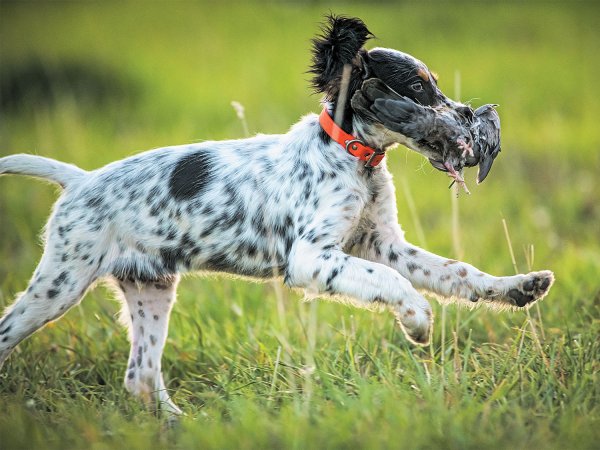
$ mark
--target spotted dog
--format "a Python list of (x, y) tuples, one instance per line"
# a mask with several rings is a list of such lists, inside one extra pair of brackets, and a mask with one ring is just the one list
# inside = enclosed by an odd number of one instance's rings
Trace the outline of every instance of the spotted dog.
[(44, 253), (28, 285), (0, 319), (0, 366), (18, 343), (77, 304), (96, 281), (109, 279), (121, 299), (132, 346), (125, 378), (125, 388), (146, 401), (157, 400), (162, 409), (175, 414), (181, 412), (170, 399), (161, 374), (161, 358), (180, 274), (192, 271), (220, 272), (262, 279), (281, 277), (286, 285), (321, 295), (350, 299), (358, 305), (382, 304), (393, 312), (409, 340), (419, 345), (428, 343), (433, 320), (431, 306), (419, 291), (454, 300), (518, 308), (527, 306), (544, 296), (553, 282), (553, 274), (547, 271), (504, 277), (491, 276), (466, 263), (440, 257), (408, 243), (398, 222), (393, 179), (385, 164), (385, 150), (399, 142), (431, 158), (428, 148), (354, 111), (349, 100), (365, 79), (376, 77), (398, 93), (423, 105), (456, 105), (441, 92), (427, 67), (412, 56), (392, 49), (376, 48), (368, 51), (363, 47), (371, 34), (360, 19), (331, 16), (313, 43), (313, 86), (324, 95), (324, 113), (306, 115), (285, 134), (161, 148), (136, 155), (92, 171), (38, 156), (16, 155), (0, 158), (0, 174), (19, 174), (42, 178), (59, 184), (64, 190), (54, 207), (46, 228)]

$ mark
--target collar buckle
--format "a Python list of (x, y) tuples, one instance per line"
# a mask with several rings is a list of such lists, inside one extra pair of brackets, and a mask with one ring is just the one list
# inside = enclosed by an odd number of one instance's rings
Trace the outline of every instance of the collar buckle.
[(352, 140), (347, 140), (345, 143), (345, 148), (347, 152), (354, 156), (355, 156), (352, 151), (356, 152), (358, 149), (358, 144), (362, 146), (366, 146), (366, 145), (362, 140), (358, 139), (350, 139)]
[(365, 164), (366, 169), (367, 168), (371, 168), (375, 167), (378, 163), (379, 162), (378, 160), (377, 164), (372, 164), (372, 163), (376, 157), (386, 154), (384, 150), (375, 150), (371, 156), (368, 159)]

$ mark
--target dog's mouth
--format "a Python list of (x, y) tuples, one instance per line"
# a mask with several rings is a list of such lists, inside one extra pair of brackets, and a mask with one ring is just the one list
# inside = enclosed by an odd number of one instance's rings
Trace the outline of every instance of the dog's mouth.
[(448, 173), (448, 176), (453, 180), (449, 187), (456, 183), (464, 189), (467, 194), (471, 193), (470, 192), (467, 187), (463, 175), (464, 169), (464, 165), (459, 162), (458, 164), (452, 162), (448, 160), (440, 160), (429, 158), (429, 161), (433, 167), (440, 171)]
[(472, 148), (472, 144), (462, 139), (457, 139), (457, 147), (463, 151), (459, 156), (452, 155), (448, 155), (445, 158), (440, 151), (427, 144), (424, 144), (440, 156), (435, 157), (429, 157), (428, 159), (431, 165), (438, 170), (447, 173), (449, 177), (453, 179), (450, 187), (456, 182), (468, 194), (470, 193), (466, 185), (463, 175), (465, 167), (474, 167), (477, 163), (477, 159)]

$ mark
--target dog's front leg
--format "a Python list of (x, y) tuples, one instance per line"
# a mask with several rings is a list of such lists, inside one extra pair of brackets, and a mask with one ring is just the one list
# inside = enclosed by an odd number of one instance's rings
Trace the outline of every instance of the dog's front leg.
[(409, 281), (396, 271), (384, 265), (345, 254), (339, 247), (332, 243), (313, 244), (306, 240), (299, 240), (292, 248), (285, 280), (289, 286), (303, 288), (310, 294), (326, 294), (354, 299), (365, 306), (376, 303), (387, 305), (395, 314), (404, 331), (410, 340), (419, 344), (428, 344), (432, 321), (431, 305), (413, 287)]
[(379, 262), (393, 268), (410, 281), (415, 288), (426, 290), (441, 297), (472, 302), (483, 300), (490, 306), (509, 307), (524, 307), (542, 298), (548, 291), (554, 280), (553, 272), (547, 271), (534, 272), (512, 276), (498, 277), (490, 275), (466, 263), (439, 256), (415, 246), (405, 241), (398, 226), (383, 226), (369, 231), (357, 253), (370, 260)]

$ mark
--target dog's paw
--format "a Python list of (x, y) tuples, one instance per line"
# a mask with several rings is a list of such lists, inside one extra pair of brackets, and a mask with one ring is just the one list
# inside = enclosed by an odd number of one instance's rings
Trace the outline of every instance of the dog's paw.
[(505, 294), (503, 300), (508, 303), (519, 308), (527, 307), (545, 296), (554, 282), (554, 274), (550, 271), (542, 271), (538, 272), (532, 272), (526, 275), (522, 275), (520, 280), (516, 285), (509, 288)]
[(424, 346), (429, 344), (433, 322), (433, 317), (431, 308), (428, 304), (425, 308), (417, 307), (412, 308), (412, 307), (405, 308), (401, 311), (396, 312), (397, 321), (401, 327), (409, 341), (417, 345), (422, 345)]

